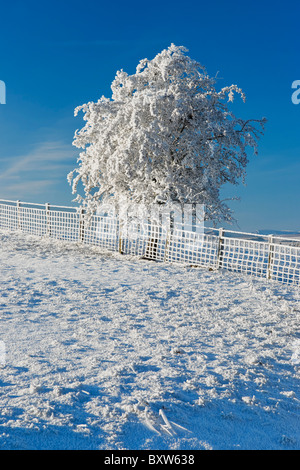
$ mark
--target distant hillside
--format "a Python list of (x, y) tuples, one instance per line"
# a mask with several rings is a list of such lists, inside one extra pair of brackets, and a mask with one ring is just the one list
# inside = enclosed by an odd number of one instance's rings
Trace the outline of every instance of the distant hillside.
[(274, 230), (270, 230), (264, 229), (262, 230), (258, 230), (257, 233), (261, 235), (267, 235), (271, 234), (276, 235), (282, 237), (300, 237), (300, 231), (292, 231)]

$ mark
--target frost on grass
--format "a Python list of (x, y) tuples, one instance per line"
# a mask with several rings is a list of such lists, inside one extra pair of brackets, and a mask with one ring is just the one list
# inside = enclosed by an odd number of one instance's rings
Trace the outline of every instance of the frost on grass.
[(5, 346), (6, 362), (1, 364), (0, 425), (1, 445), (3, 449), (292, 449), (299, 448), (299, 289), (245, 276), (144, 261), (85, 247), (0, 232), (1, 285), (0, 298), (0, 340)]

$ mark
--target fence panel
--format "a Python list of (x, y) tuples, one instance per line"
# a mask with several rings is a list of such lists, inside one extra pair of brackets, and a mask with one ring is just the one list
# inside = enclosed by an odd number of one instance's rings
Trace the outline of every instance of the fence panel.
[(73, 242), (75, 241), (79, 241), (79, 237), (80, 221), (79, 213), (74, 211), (59, 210), (55, 209), (51, 209), (48, 213), (48, 233), (50, 237), (55, 239)]
[(215, 268), (217, 267), (218, 244), (219, 240), (217, 236), (202, 234), (175, 229), (170, 235), (167, 252), (165, 259), (165, 261), (172, 262), (183, 262), (193, 266), (205, 266)]
[(122, 225), (117, 214), (96, 213), (89, 221), (85, 220), (84, 209), (68, 207), (26, 203), (17, 201), (0, 200), (0, 228), (11, 231), (19, 230), (29, 234), (97, 246), (113, 251), (157, 261), (187, 264), (191, 266), (208, 267), (215, 269), (219, 268), (265, 278), (294, 285), (300, 285), (300, 240), (288, 240), (284, 238), (251, 234), (244, 234), (240, 232), (225, 232), (221, 229), (210, 229), (207, 234), (203, 231), (189, 231), (179, 226), (161, 225), (152, 222), (140, 223), (135, 221)]
[(241, 272), (252, 275), (267, 277), (269, 254), (269, 247), (268, 243), (255, 241), (223, 237), (220, 250), (219, 261), (219, 266), (230, 271)]
[(16, 205), (12, 205), (8, 203), (2, 203), (0, 206), (0, 227), (4, 229), (11, 230), (13, 231), (18, 229), (18, 221), (17, 212), (18, 210)]
[(94, 245), (113, 251), (117, 251), (119, 242), (119, 226), (117, 217), (113, 217), (94, 215), (88, 223), (85, 222), (83, 217), (82, 224), (82, 240), (85, 244), (90, 245)]
[(273, 244), (271, 247), (270, 271), (271, 269), (270, 278), (274, 280), (291, 284), (300, 285), (300, 247), (287, 246), (278, 244)]
[(124, 254), (133, 255), (156, 261), (164, 261), (165, 255), (167, 236), (167, 230), (163, 227), (157, 224), (149, 222), (147, 223), (140, 223), (133, 221), (123, 227), (121, 223), (120, 234), (120, 252)]
[(47, 232), (47, 228), (46, 213), (45, 209), (43, 209), (36, 207), (29, 208), (27, 207), (22, 207), (20, 205), (17, 209), (18, 216), (17, 214), (18, 219), (17, 224), (19, 229), (29, 234), (40, 236), (44, 236)]

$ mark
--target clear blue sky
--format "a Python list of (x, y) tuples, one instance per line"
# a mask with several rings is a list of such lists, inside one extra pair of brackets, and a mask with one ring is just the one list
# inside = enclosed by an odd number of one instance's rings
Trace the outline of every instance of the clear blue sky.
[(94, 101), (103, 95), (111, 97), (110, 85), (117, 71), (122, 68), (129, 73), (134, 73), (139, 60), (146, 57), (150, 59), (172, 43), (188, 47), (190, 56), (204, 65), (210, 75), (220, 74), (219, 87), (236, 84), (242, 88), (248, 98), (244, 105), (241, 100), (233, 104), (235, 114), (245, 119), (266, 117), (268, 121), (264, 137), (260, 141), (259, 156), (250, 155), (246, 186), (224, 188), (224, 197), (238, 196), (242, 201), (229, 203), (239, 223), (233, 227), (246, 231), (261, 229), (300, 230), (300, 106), (292, 103), (292, 82), (300, 79), (299, 45), (300, 13), (299, 1), (258, 0), (246, 1), (150, 1), (62, 1), (30, 1), (1, 2), (0, 55), (0, 79), (6, 83), (6, 105), (0, 105), (0, 198), (66, 205), (73, 205), (71, 190), (66, 179), (67, 173), (75, 167), (78, 151), (72, 144), (74, 131), (83, 126), (82, 114), (74, 118), (74, 108), (88, 101)]

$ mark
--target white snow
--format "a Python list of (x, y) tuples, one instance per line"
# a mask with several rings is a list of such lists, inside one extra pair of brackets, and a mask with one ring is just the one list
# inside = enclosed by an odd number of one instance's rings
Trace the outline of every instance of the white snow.
[(299, 289), (246, 276), (141, 260), (78, 245), (0, 231), (0, 336), (2, 356), (0, 362), (0, 449), (296, 449), (300, 449), (299, 402), (300, 341), (299, 336)]

